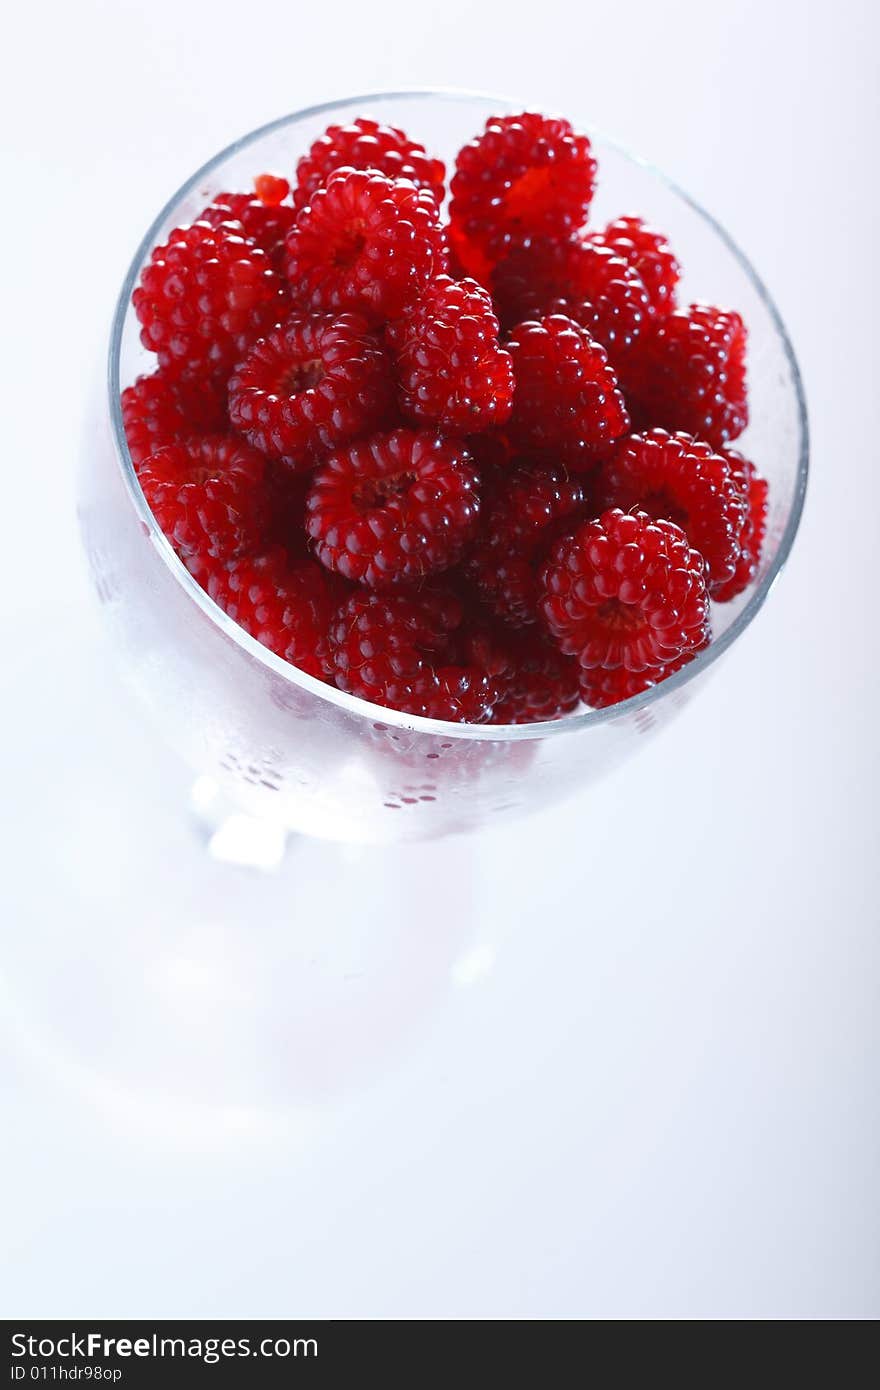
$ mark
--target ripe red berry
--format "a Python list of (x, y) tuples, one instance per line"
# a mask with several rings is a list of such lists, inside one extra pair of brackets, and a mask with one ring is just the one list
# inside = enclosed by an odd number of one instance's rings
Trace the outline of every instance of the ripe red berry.
[(405, 180), (393, 181), (375, 172), (338, 169), (301, 211), (287, 238), (287, 274), (296, 304), (317, 312), (355, 310), (366, 314), (376, 323), (401, 315), (440, 268), (444, 257), (444, 240), (433, 195)]
[(759, 566), (766, 524), (769, 491), (768, 484), (757, 472), (753, 464), (734, 450), (725, 450), (724, 455), (730, 465), (733, 477), (746, 505), (746, 517), (740, 540), (740, 550), (734, 573), (726, 583), (717, 585), (713, 590), (712, 597), (719, 602), (730, 601), (744, 591), (755, 577)]
[(227, 428), (225, 392), (217, 382), (210, 380), (178, 380), (168, 377), (161, 370), (142, 376), (122, 392), (121, 401), (123, 424), (132, 461), (136, 467), (157, 450), (169, 444), (184, 442), (195, 434), (220, 433)]
[(670, 521), (656, 521), (643, 513), (626, 513), (614, 508), (557, 543), (542, 571), (541, 614), (563, 653), (577, 656), (583, 670), (624, 668), (637, 673), (665, 666), (697, 650), (705, 642), (710, 616), (702, 556), (691, 549), (683, 532)]
[(422, 145), (412, 140), (401, 130), (367, 118), (359, 118), (347, 125), (331, 127), (313, 143), (309, 152), (298, 161), (294, 205), (298, 211), (310, 202), (317, 189), (323, 186), (334, 171), (343, 167), (365, 170), (375, 170), (394, 180), (403, 178), (430, 192), (439, 206), (444, 196), (445, 169), (442, 161), (429, 156)]
[(561, 461), (573, 469), (587, 469), (630, 429), (625, 404), (604, 348), (593, 340), (585, 330), (564, 315), (551, 315), (539, 321), (522, 323), (511, 334), (507, 344), (514, 362), (515, 390), (510, 432), (523, 449), (543, 458)]
[(296, 316), (258, 342), (235, 370), (229, 382), (229, 412), (233, 426), (268, 457), (283, 458), (292, 468), (309, 469), (319, 455), (384, 425), (394, 410), (394, 384), (390, 361), (379, 340), (359, 314)]
[(647, 292), (636, 271), (615, 252), (576, 236), (565, 239), (535, 239), (512, 249), (493, 271), (492, 287), (506, 325), (555, 313), (565, 314), (583, 327), (606, 348), (612, 363), (631, 350), (651, 312)]
[(493, 711), (492, 722), (498, 724), (519, 724), (555, 720), (574, 710), (580, 702), (578, 663), (572, 658), (564, 656), (542, 633), (535, 631), (524, 634), (505, 634), (503, 645), (509, 659), (509, 667), (504, 682), (504, 695)]
[(692, 661), (699, 650), (708, 644), (709, 632), (699, 648), (664, 666), (641, 672), (632, 672), (621, 666), (611, 669), (595, 668), (581, 671), (580, 691), (583, 702), (593, 708), (604, 708), (624, 701), (657, 685)]
[(498, 322), (488, 292), (469, 278), (458, 282), (445, 275), (434, 279), (404, 317), (388, 327), (387, 337), (397, 359), (402, 411), (416, 423), (432, 424), (457, 433), (478, 432), (506, 422), (513, 404), (513, 371), (510, 356), (500, 347)]
[(265, 252), (244, 237), (240, 224), (226, 222), (212, 228), (206, 221), (173, 230), (166, 245), (155, 248), (133, 295), (133, 304), (142, 327), (141, 340), (145, 347), (157, 353), (160, 366), (168, 375), (214, 377), (230, 368), (257, 338), (283, 316), (287, 295), (282, 282), (272, 269)]
[(283, 203), (267, 203), (256, 194), (224, 192), (219, 194), (199, 215), (199, 220), (208, 222), (212, 227), (231, 222), (239, 222), (245, 237), (265, 252), (273, 269), (283, 277), (284, 268), (285, 238), (295, 219), (295, 211), (292, 205)]
[(642, 336), (629, 385), (645, 418), (652, 424), (671, 430), (682, 430), (710, 443), (716, 450), (737, 437), (748, 424), (745, 354), (746, 330), (739, 314), (703, 304), (692, 304), (688, 310), (679, 310), (660, 319)]
[(509, 246), (527, 236), (562, 236), (582, 225), (594, 191), (596, 165), (587, 136), (576, 133), (567, 120), (529, 113), (514, 116), (494, 117), (487, 122), (484, 132), (460, 150), (451, 187), (450, 221), (464, 242), (482, 248), (494, 262)]
[(328, 633), (338, 598), (325, 571), (310, 560), (292, 562), (283, 547), (276, 547), (261, 556), (240, 558), (227, 565), (210, 561), (198, 577), (212, 599), (249, 634), (280, 657), (319, 679), (326, 679), (328, 671)]
[(379, 589), (418, 580), (454, 565), (475, 531), (479, 509), (478, 475), (466, 447), (431, 431), (396, 430), (354, 443), (330, 456), (317, 471), (307, 501), (307, 529), (318, 558), (328, 568), (348, 579)]
[(479, 723), (488, 720), (502, 693), (502, 683), (475, 664), (463, 665), (456, 661), (452, 647), (453, 635), (462, 620), (461, 605), (448, 595), (390, 596), (360, 593), (351, 597), (338, 611), (330, 627), (329, 641), (331, 673), (339, 688), (361, 698), (411, 714), (450, 721)]
[(601, 507), (638, 508), (654, 517), (672, 520), (685, 532), (692, 547), (701, 553), (706, 563), (710, 595), (733, 578), (740, 555), (740, 538), (747, 511), (745, 497), (728, 460), (689, 435), (657, 429), (625, 440), (604, 466), (597, 487)]
[(468, 554), (466, 568), (483, 600), (494, 613), (513, 626), (524, 626), (536, 622), (539, 593), (537, 568), (547, 548), (558, 537), (560, 526), (572, 526), (583, 514), (585, 495), (582, 480), (559, 469), (518, 467), (501, 475), (492, 487), (484, 488), (483, 516), (478, 539)]
[(595, 245), (605, 247), (624, 260), (636, 273), (646, 289), (651, 309), (655, 315), (662, 316), (674, 310), (676, 289), (680, 278), (680, 266), (665, 236), (636, 216), (626, 216), (610, 222), (603, 231), (591, 234), (589, 240)]
[(266, 518), (265, 459), (239, 438), (219, 436), (195, 437), (185, 443), (166, 445), (139, 465), (138, 476), (145, 498), (162, 530), (183, 560), (198, 574), (200, 556), (230, 560), (258, 546)]

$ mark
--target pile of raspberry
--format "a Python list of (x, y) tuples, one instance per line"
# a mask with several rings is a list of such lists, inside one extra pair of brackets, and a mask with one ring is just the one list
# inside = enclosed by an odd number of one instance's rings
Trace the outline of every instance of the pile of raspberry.
[(122, 408), (129, 449), (147, 502), (183, 562), (214, 601), (259, 642), (309, 674), (378, 705), (443, 720), (508, 724), (557, 719), (580, 706), (609, 706), (649, 688), (689, 662), (709, 641), (711, 604), (736, 598), (756, 577), (766, 516), (768, 487), (751, 462), (730, 447), (748, 423), (744, 324), (738, 313), (704, 303), (678, 306), (679, 263), (663, 234), (632, 215), (595, 228), (586, 223), (597, 175), (590, 140), (562, 119), (529, 113), (495, 118), (457, 156), (446, 218), (445, 166), (400, 130), (366, 119), (328, 129), (298, 163), (294, 180), (263, 173), (250, 192), (225, 192), (153, 252), (133, 296), (143, 344), (157, 356), (156, 370), (123, 391)]

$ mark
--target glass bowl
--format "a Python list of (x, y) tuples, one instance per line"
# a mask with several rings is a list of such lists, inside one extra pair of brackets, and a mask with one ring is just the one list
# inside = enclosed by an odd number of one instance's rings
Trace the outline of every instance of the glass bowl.
[(346, 841), (382, 842), (425, 838), (476, 827), (559, 799), (633, 753), (647, 734), (660, 728), (683, 706), (746, 629), (765, 600), (794, 542), (804, 500), (808, 454), (807, 419), (798, 366), (782, 320), (756, 272), (720, 225), (666, 177), (593, 131), (600, 183), (590, 215), (593, 224), (635, 211), (667, 232), (684, 268), (681, 303), (700, 298), (739, 310), (748, 325), (751, 423), (738, 443), (771, 484), (767, 534), (758, 578), (739, 600), (713, 609), (714, 642), (681, 672), (642, 694), (607, 710), (578, 712), (558, 722), (509, 727), (448, 724), (380, 708), (331, 688), (284, 662), (241, 630), (195, 583), (155, 523), (140, 490), (124, 439), (119, 391), (154, 364), (141, 345), (130, 297), (144, 262), (173, 226), (187, 222), (219, 191), (249, 187), (256, 172), (289, 169), (327, 125), (367, 114), (404, 128), (451, 166), (458, 148), (480, 130), (489, 115), (523, 108), (494, 96), (441, 90), (361, 95), (298, 112), (254, 131), (224, 150), (186, 181), (148, 229), (122, 285), (110, 338), (108, 394), (90, 431), (82, 478), (81, 519), (89, 565), (126, 676), (169, 743), (237, 809), (281, 830)]

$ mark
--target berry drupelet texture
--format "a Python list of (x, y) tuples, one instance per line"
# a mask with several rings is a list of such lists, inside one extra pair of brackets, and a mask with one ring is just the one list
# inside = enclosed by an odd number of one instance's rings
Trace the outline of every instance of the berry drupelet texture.
[(706, 640), (709, 623), (709, 603), (702, 556), (691, 549), (683, 532), (671, 522), (654, 520), (644, 513), (626, 513), (613, 508), (557, 543), (542, 571), (541, 614), (562, 652), (577, 657), (583, 670), (623, 668), (634, 673), (656, 670), (698, 650)]
[(158, 523), (178, 554), (197, 576), (202, 556), (228, 561), (258, 547), (266, 521), (265, 458), (235, 436), (199, 436), (184, 443), (168, 445), (150, 456), (137, 468), (142, 491)]
[(160, 366), (168, 376), (215, 377), (230, 370), (259, 336), (286, 314), (287, 292), (282, 280), (273, 270), (265, 252), (245, 237), (240, 223), (222, 222), (214, 228), (204, 221), (173, 230), (167, 243), (153, 251), (132, 297), (141, 328), (142, 345), (157, 354)]
[(161, 370), (140, 377), (121, 393), (122, 419), (130, 455), (136, 467), (153, 453), (166, 445), (185, 442), (195, 435), (225, 432), (227, 426), (225, 389), (214, 380), (178, 380), (168, 377)]
[(535, 239), (511, 250), (493, 273), (492, 286), (506, 325), (561, 312), (576, 321), (605, 347), (612, 362), (624, 358), (636, 342), (650, 314), (648, 294), (636, 271), (626, 261), (606, 247), (595, 245), (578, 236), (565, 239)]
[(692, 304), (688, 310), (680, 310), (656, 320), (650, 332), (642, 336), (629, 385), (640, 409), (652, 425), (684, 431), (706, 441), (717, 449), (738, 437), (749, 422), (745, 364), (746, 332), (741, 315), (704, 304)]
[(606, 248), (625, 261), (638, 276), (646, 291), (652, 313), (660, 318), (674, 310), (676, 291), (681, 273), (679, 264), (665, 235), (652, 227), (637, 216), (625, 216), (610, 222), (603, 231), (590, 234), (589, 240), (592, 244)]
[(422, 145), (408, 137), (404, 131), (368, 118), (358, 118), (349, 124), (331, 126), (312, 145), (308, 153), (300, 159), (297, 166), (294, 205), (297, 211), (309, 204), (316, 191), (325, 185), (331, 174), (342, 167), (364, 170), (375, 170), (394, 180), (407, 179), (417, 187), (431, 193), (438, 207), (444, 198), (445, 168), (441, 161), (430, 156)]
[(489, 487), (484, 487), (483, 515), (478, 538), (468, 553), (466, 569), (480, 596), (493, 613), (512, 626), (521, 627), (536, 623), (539, 592), (537, 570), (541, 559), (562, 528), (571, 527), (585, 516), (585, 491), (582, 479), (568, 474), (560, 468), (519, 466), (506, 471)]
[(283, 277), (285, 244), (285, 239), (295, 219), (295, 209), (288, 203), (268, 203), (257, 194), (225, 192), (218, 195), (200, 214), (199, 219), (215, 227), (232, 222), (240, 223), (243, 235), (266, 254), (273, 269)]
[(637, 507), (655, 517), (673, 521), (684, 530), (692, 547), (701, 553), (705, 561), (711, 595), (733, 578), (740, 556), (740, 540), (747, 511), (745, 498), (728, 459), (688, 435), (657, 429), (625, 440), (604, 467), (596, 489), (602, 507), (618, 507), (626, 511)]
[(368, 701), (416, 715), (459, 722), (487, 722), (503, 693), (502, 682), (475, 664), (463, 665), (454, 660), (451, 642), (463, 615), (457, 599), (444, 595), (392, 596), (358, 593), (341, 606), (330, 625), (329, 642), (331, 675), (339, 688)]
[(211, 562), (198, 577), (212, 599), (249, 634), (280, 657), (315, 677), (327, 679), (329, 657), (329, 628), (338, 600), (328, 574), (312, 561), (292, 562), (284, 547), (275, 547), (261, 556), (240, 558), (227, 565)]
[(531, 631), (524, 634), (506, 634), (502, 640), (508, 657), (508, 668), (504, 682), (504, 696), (493, 711), (492, 722), (498, 724), (516, 724), (555, 720), (573, 711), (580, 703), (579, 666), (573, 658), (565, 656), (539, 631)]
[(292, 468), (308, 469), (320, 455), (389, 423), (394, 407), (394, 386), (390, 358), (362, 316), (350, 313), (337, 315), (294, 315), (282, 326), (259, 341), (233, 373), (229, 383), (229, 412), (232, 425), (255, 447), (271, 458), (285, 459)]
[(500, 347), (498, 321), (488, 292), (471, 279), (456, 281), (445, 275), (435, 278), (404, 317), (389, 326), (386, 336), (396, 355), (401, 409), (416, 424), (432, 424), (455, 433), (471, 434), (506, 423), (513, 405), (513, 370), (510, 355)]
[(433, 432), (401, 429), (362, 440), (331, 455), (315, 474), (307, 500), (307, 530), (316, 555), (324, 566), (345, 578), (378, 590), (415, 583), (456, 563), (475, 531), (479, 513), (479, 476), (464, 445)]
[(465, 250), (464, 262), (467, 266), (467, 246), (480, 248), (492, 265), (511, 245), (526, 236), (562, 236), (583, 224), (595, 188), (596, 164), (588, 137), (575, 131), (567, 120), (530, 113), (525, 114), (490, 118), (483, 133), (460, 150), (451, 186), (450, 220), (458, 241)]
[(732, 475), (744, 501), (746, 514), (740, 541), (739, 554), (734, 572), (729, 580), (713, 587), (712, 596), (718, 602), (727, 602), (739, 596), (755, 578), (760, 561), (766, 526), (769, 488), (766, 480), (758, 474), (753, 464), (735, 450), (724, 450), (724, 456), (731, 467)]
[(507, 345), (514, 362), (515, 392), (510, 431), (520, 448), (539, 457), (560, 460), (573, 469), (589, 469), (629, 430), (630, 423), (624, 401), (604, 348), (589, 336), (586, 330), (564, 315), (551, 315), (540, 320), (522, 323), (511, 333)]
[(338, 169), (300, 212), (286, 239), (286, 271), (296, 305), (315, 312), (355, 311), (364, 313), (376, 324), (401, 315), (441, 268), (445, 257), (444, 239), (433, 194), (405, 180), (392, 180), (376, 172)]

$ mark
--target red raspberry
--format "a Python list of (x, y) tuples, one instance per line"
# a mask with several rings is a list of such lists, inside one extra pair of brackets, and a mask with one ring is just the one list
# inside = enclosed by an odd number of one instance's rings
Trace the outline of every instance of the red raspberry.
[(266, 496), (264, 487), (265, 459), (247, 444), (231, 435), (195, 437), (185, 443), (169, 445), (157, 451), (138, 467), (138, 476), (143, 493), (157, 521), (179, 555), (198, 574), (200, 556), (230, 560), (258, 545), (265, 520)]
[(484, 249), (493, 261), (498, 259), (509, 245), (525, 237), (564, 235), (582, 225), (594, 191), (596, 164), (588, 137), (575, 133), (567, 120), (530, 113), (515, 116), (493, 117), (487, 122), (484, 132), (459, 152), (451, 188), (450, 220), (463, 241)]
[(542, 457), (557, 458), (573, 468), (587, 469), (629, 429), (629, 417), (604, 348), (593, 340), (585, 330), (564, 315), (552, 315), (535, 322), (521, 323), (507, 341), (514, 363), (515, 388), (514, 408), (510, 426), (512, 435), (524, 449)]
[(265, 253), (242, 235), (240, 223), (222, 223), (215, 228), (202, 221), (172, 231), (167, 244), (154, 250), (132, 299), (142, 329), (140, 338), (145, 347), (157, 353), (160, 365), (170, 376), (216, 376), (231, 367), (258, 337), (283, 316), (287, 290), (273, 270)]
[(692, 547), (700, 552), (705, 560), (710, 593), (732, 580), (740, 554), (740, 538), (746, 514), (745, 499), (728, 460), (683, 432), (674, 435), (659, 429), (633, 436), (623, 443), (604, 467), (597, 486), (601, 507), (618, 507), (627, 512), (636, 507), (654, 517), (672, 520), (685, 532)]
[(405, 180), (393, 181), (378, 173), (341, 169), (331, 175), (325, 187), (318, 190), (307, 207), (301, 210), (287, 238), (287, 273), (296, 303), (314, 311), (362, 311), (378, 323), (400, 315), (441, 267), (444, 256), (444, 237), (437, 218), (437, 207), (432, 194)]
[(651, 332), (643, 334), (630, 386), (649, 423), (671, 430), (683, 430), (719, 449), (740, 434), (748, 423), (748, 412), (745, 365), (746, 330), (739, 314), (703, 304), (692, 304), (688, 310), (679, 310), (657, 321)]
[(328, 633), (337, 600), (325, 571), (311, 561), (292, 562), (283, 547), (276, 547), (258, 558), (244, 557), (224, 566), (212, 561), (199, 577), (211, 598), (249, 634), (280, 657), (319, 679), (326, 679), (328, 671)]
[(753, 464), (735, 451), (726, 449), (724, 456), (730, 464), (734, 479), (746, 504), (747, 512), (740, 540), (740, 552), (735, 571), (731, 579), (713, 589), (713, 598), (719, 602), (730, 601), (744, 591), (755, 577), (759, 565), (766, 523), (769, 490), (767, 481), (757, 473)]
[(336, 316), (295, 316), (257, 343), (235, 371), (229, 383), (229, 407), (232, 424), (252, 445), (271, 457), (285, 459), (292, 467), (309, 468), (317, 456), (382, 426), (394, 412), (394, 386), (390, 362), (378, 339), (361, 315), (344, 314)]
[(214, 381), (168, 379), (161, 370), (140, 377), (121, 393), (121, 403), (123, 423), (130, 455), (136, 467), (157, 450), (169, 444), (183, 442), (195, 434), (218, 433), (226, 429), (225, 391)]
[(519, 724), (558, 719), (576, 708), (580, 700), (578, 664), (570, 657), (566, 657), (540, 633), (533, 632), (526, 634), (506, 637), (505, 642), (511, 666), (506, 677), (504, 696), (494, 711), (491, 722), (498, 724)]
[(664, 666), (698, 649), (707, 639), (709, 608), (702, 557), (690, 548), (685, 534), (673, 523), (613, 509), (557, 543), (541, 573), (543, 618), (564, 654), (576, 655), (583, 670), (621, 667), (637, 673)]
[(680, 278), (680, 266), (665, 236), (635, 215), (619, 218), (609, 223), (603, 231), (591, 234), (589, 240), (593, 245), (605, 247), (624, 260), (636, 273), (646, 289), (652, 311), (660, 317), (674, 310), (676, 289)]
[(513, 372), (510, 356), (498, 345), (499, 328), (489, 293), (471, 279), (456, 282), (446, 275), (435, 278), (407, 314), (387, 329), (388, 341), (397, 355), (403, 413), (416, 422), (434, 424), (454, 432), (477, 432), (506, 422), (513, 404)]
[(294, 194), (294, 206), (298, 211), (310, 202), (315, 192), (327, 182), (330, 174), (342, 167), (378, 171), (393, 180), (406, 179), (431, 193), (438, 207), (442, 203), (444, 195), (445, 169), (442, 161), (428, 156), (423, 146), (412, 140), (401, 130), (367, 118), (359, 118), (348, 125), (331, 127), (313, 143), (308, 154), (301, 158), (297, 166), (297, 184)]
[(429, 431), (400, 430), (366, 439), (334, 453), (317, 471), (307, 501), (307, 528), (318, 558), (326, 567), (349, 579), (380, 589), (419, 579), (454, 565), (475, 529), (479, 510), (479, 476), (464, 445)]
[(459, 722), (486, 722), (501, 696), (501, 682), (475, 665), (462, 665), (449, 661), (451, 637), (461, 621), (461, 605), (449, 596), (424, 594), (418, 598), (356, 594), (339, 609), (329, 631), (332, 676), (339, 688), (361, 698), (411, 714)]
[(285, 238), (295, 220), (295, 209), (289, 204), (267, 203), (257, 195), (242, 193), (221, 193), (200, 213), (199, 220), (208, 222), (213, 228), (231, 222), (239, 222), (246, 237), (265, 252), (273, 269), (283, 277), (284, 270)]
[[(580, 690), (583, 701), (593, 708), (604, 708), (624, 701), (658, 684), (688, 664), (697, 653), (696, 649), (676, 661), (655, 669), (636, 673), (623, 668), (585, 670), (581, 672)], [(698, 650), (708, 644), (708, 634)]]
[(638, 338), (650, 312), (647, 292), (638, 275), (624, 259), (605, 247), (596, 246), (576, 236), (565, 240), (537, 239), (511, 250), (495, 269), (491, 283), (505, 323), (509, 325), (554, 313), (564, 313), (582, 326), (607, 349), (612, 362), (627, 352)]
[(537, 606), (540, 593), (536, 570), (544, 552), (558, 535), (560, 526), (581, 518), (585, 500), (583, 483), (579, 478), (568, 476), (562, 469), (531, 469), (519, 467), (502, 476), (484, 499), (485, 517), (478, 540), (469, 553), (466, 568), (483, 599), (495, 614), (514, 626), (524, 626), (537, 621)]

